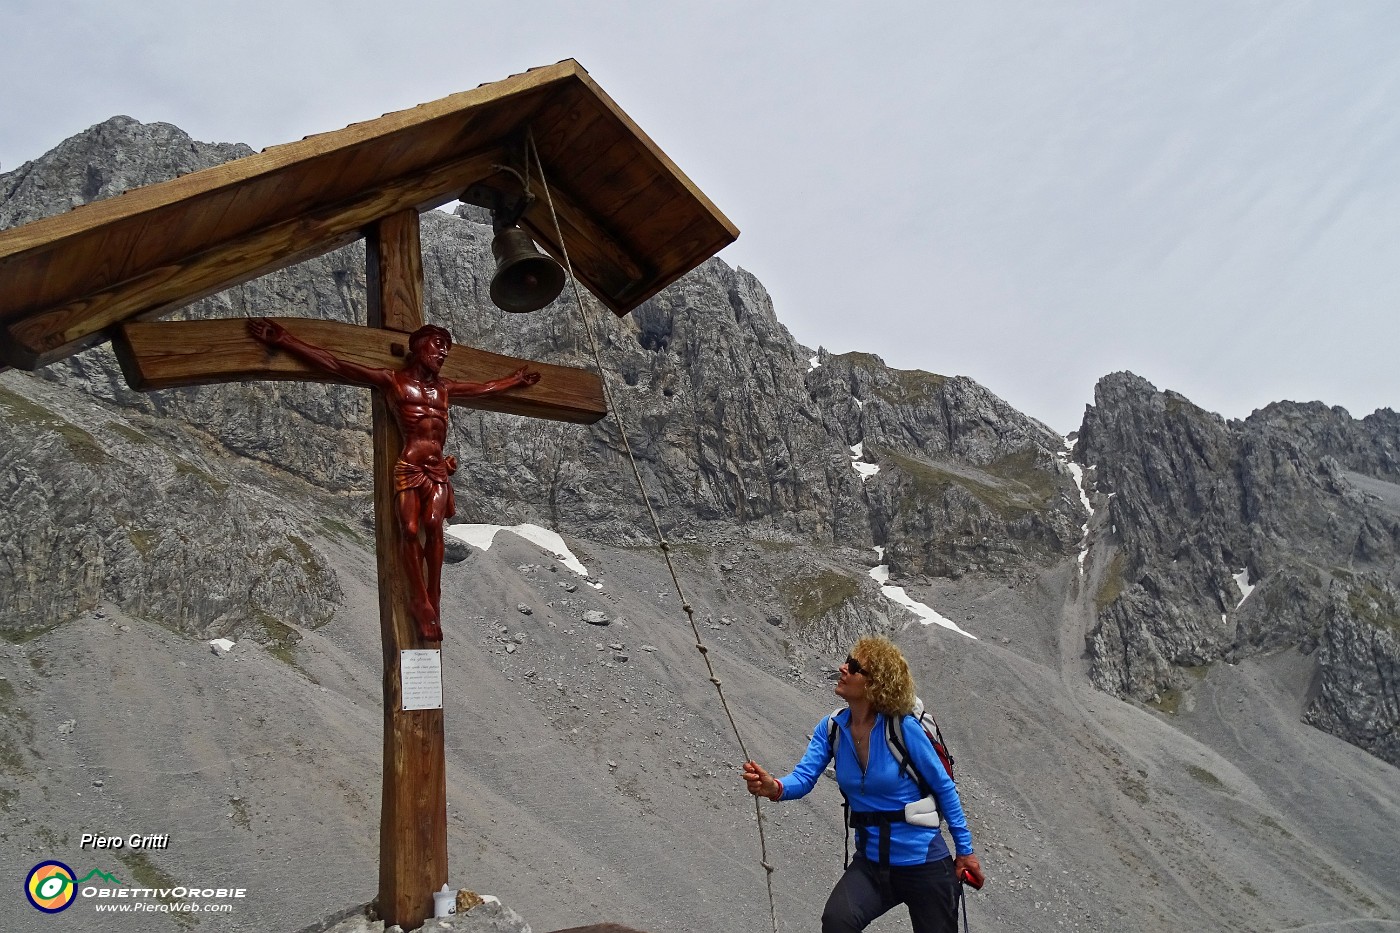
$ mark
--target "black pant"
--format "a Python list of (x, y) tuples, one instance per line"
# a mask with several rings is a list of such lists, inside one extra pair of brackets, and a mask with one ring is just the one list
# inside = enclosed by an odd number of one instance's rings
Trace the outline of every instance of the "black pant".
[(914, 933), (957, 933), (956, 899), (952, 857), (915, 866), (892, 866), (884, 869), (864, 858), (855, 857), (827, 900), (822, 919), (822, 933), (859, 933), (872, 921), (900, 903), (907, 904)]

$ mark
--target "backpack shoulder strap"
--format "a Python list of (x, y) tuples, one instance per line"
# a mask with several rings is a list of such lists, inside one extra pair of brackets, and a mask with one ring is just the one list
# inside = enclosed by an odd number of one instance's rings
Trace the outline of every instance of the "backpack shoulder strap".
[[(843, 867), (849, 868), (850, 862), (850, 836), (851, 822), (850, 815), (851, 811), (849, 799), (838, 783), (838, 789), (842, 795), (843, 821), (845, 828), (845, 851), (843, 859)], [(836, 746), (840, 731), (837, 717), (843, 708), (837, 708), (827, 718), (828, 740), (833, 762), (835, 757)]]
[(907, 749), (902, 732), (903, 716), (886, 715), (886, 739), (892, 755), (899, 766), (917, 784), (923, 796), (932, 796), (933, 792), (931, 786), (917, 770)]
[(828, 715), (827, 719), (828, 741), (834, 759), (837, 740), (839, 733), (839, 726), (837, 722), (837, 717), (844, 708), (838, 708)]

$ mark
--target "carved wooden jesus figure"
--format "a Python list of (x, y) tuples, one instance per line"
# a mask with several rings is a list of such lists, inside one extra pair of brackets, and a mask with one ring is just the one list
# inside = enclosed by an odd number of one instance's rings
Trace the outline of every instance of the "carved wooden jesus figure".
[(441, 641), (440, 596), (444, 548), (443, 527), (446, 519), (456, 513), (450, 477), (458, 465), (455, 457), (444, 455), (450, 398), (485, 396), (536, 383), (540, 374), (523, 367), (505, 378), (479, 383), (445, 380), (439, 375), (452, 343), (447, 329), (427, 324), (410, 335), (406, 365), (397, 370), (369, 367), (340, 358), (289, 333), (284, 327), (264, 317), (248, 320), (248, 333), (265, 345), (291, 353), (308, 364), (349, 381), (368, 384), (383, 393), (404, 441), (394, 470), (395, 510), (401, 531), (404, 562), (408, 568), (411, 610), (423, 639)]

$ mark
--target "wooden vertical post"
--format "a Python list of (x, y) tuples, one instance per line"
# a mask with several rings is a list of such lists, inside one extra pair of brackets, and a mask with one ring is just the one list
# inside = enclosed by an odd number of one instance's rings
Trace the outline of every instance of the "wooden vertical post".
[[(386, 401), (376, 391), (373, 402), (374, 491), (380, 611), (384, 660), (384, 756), (381, 810), (379, 908), (386, 927), (395, 924), (411, 931), (434, 913), (432, 893), (447, 882), (446, 793), (443, 710), (403, 710), (400, 651), (439, 648), (441, 644), (423, 641), (411, 614), (394, 500), (394, 466), (403, 445), (400, 433)], [(382, 218), (367, 233), (368, 325), (410, 332), (422, 326), (422, 272), (418, 211), (410, 209)]]

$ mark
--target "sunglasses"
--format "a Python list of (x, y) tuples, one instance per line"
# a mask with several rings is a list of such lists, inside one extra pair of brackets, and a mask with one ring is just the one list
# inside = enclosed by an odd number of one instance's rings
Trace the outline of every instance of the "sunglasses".
[(864, 670), (858, 661), (852, 656), (848, 656), (845, 663), (848, 673), (855, 675), (863, 675), (868, 676), (868, 672)]

